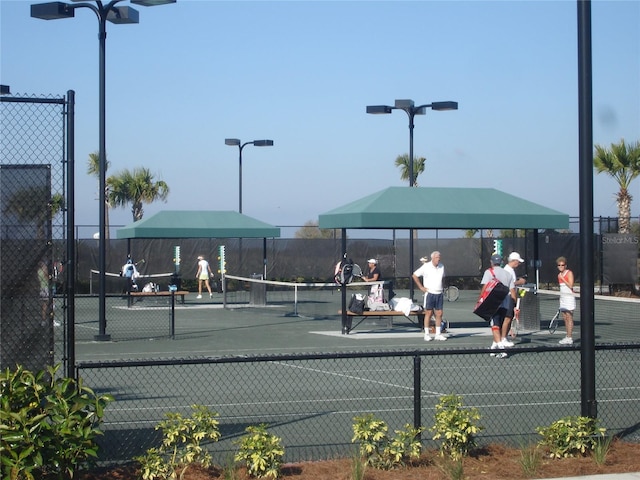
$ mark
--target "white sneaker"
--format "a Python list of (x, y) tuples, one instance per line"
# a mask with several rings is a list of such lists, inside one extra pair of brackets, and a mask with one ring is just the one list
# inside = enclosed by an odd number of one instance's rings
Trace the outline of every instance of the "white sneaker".
[(559, 344), (564, 345), (572, 345), (573, 343), (573, 341), (571, 337), (565, 337), (559, 341)]
[(500, 345), (507, 348), (515, 346), (514, 345), (514, 343), (509, 340), (505, 338), (501, 340)]
[(209, 297), (212, 298), (212, 293), (211, 294), (210, 292)]
[[(499, 343), (495, 342), (492, 342), (491, 349), (492, 350), (498, 350), (500, 348)], [(490, 356), (496, 356), (496, 353), (490, 353)]]
[(424, 341), (428, 342), (432, 340), (432, 339), (429, 333), (427, 333), (429, 332), (425, 333), (424, 337)]
[(495, 357), (501, 359), (507, 358), (508, 356), (509, 355), (505, 352), (502, 352), (495, 354)]
[(56, 320), (55, 319), (53, 323), (54, 327), (60, 327), (61, 325), (62, 324), (58, 321)]
[(200, 299), (202, 298), (202, 295), (199, 295), (195, 298)]
[(437, 334), (434, 336), (434, 340), (441, 341), (446, 341), (447, 339), (447, 337), (442, 334)]

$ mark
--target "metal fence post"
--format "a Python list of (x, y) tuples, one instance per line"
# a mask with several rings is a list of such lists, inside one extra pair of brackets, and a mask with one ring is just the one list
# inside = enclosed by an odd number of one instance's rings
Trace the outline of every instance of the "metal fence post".
[[(417, 429), (421, 427), (421, 358), (419, 355), (415, 355), (413, 358), (414, 386), (413, 384), (414, 394), (414, 428)], [(422, 437), (418, 433), (418, 438)]]

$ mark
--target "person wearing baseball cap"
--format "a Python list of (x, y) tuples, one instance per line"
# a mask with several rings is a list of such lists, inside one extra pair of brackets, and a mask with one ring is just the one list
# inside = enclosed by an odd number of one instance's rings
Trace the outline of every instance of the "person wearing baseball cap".
[[(362, 275), (361, 280), (365, 282), (376, 282), (381, 280), (381, 272), (378, 266), (378, 260), (374, 258), (370, 258), (367, 262), (368, 266), (366, 272)], [(383, 302), (384, 300), (383, 288), (381, 283), (370, 286), (370, 297), (373, 302)]]
[(508, 346), (501, 342), (502, 326), (508, 310), (513, 300), (515, 302), (516, 297), (514, 280), (511, 274), (501, 267), (502, 259), (501, 255), (493, 254), (490, 259), (491, 265), (484, 273), (481, 282), (482, 287), (481, 296), (484, 292), (488, 283), (494, 278), (509, 288), (509, 293), (504, 299), (496, 312), (490, 319), (490, 324), (493, 340), (491, 347), (492, 350), (499, 350), (495, 353), (490, 353), (497, 358), (507, 358), (507, 353), (503, 350)]
[[(514, 281), (514, 286), (516, 287), (525, 283), (526, 281), (524, 277), (517, 277), (515, 270), (520, 264), (524, 263), (524, 260), (518, 252), (511, 252), (508, 257), (507, 262), (503, 269), (508, 272), (512, 277)], [(501, 343), (506, 347), (511, 347), (515, 345), (507, 337), (511, 327), (511, 323), (515, 313), (514, 309), (515, 305), (515, 302), (511, 302), (502, 325), (501, 334)]]
[(381, 274), (380, 270), (378, 266), (378, 262), (376, 258), (372, 258), (367, 261), (368, 267), (366, 272), (361, 277), (363, 281), (368, 282), (372, 282), (380, 280)]

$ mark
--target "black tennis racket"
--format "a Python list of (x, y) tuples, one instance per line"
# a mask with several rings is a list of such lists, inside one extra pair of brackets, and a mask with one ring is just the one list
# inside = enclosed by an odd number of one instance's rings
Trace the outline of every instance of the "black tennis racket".
[(355, 277), (361, 278), (363, 275), (363, 273), (361, 267), (357, 264), (354, 263), (352, 269), (352, 275)]

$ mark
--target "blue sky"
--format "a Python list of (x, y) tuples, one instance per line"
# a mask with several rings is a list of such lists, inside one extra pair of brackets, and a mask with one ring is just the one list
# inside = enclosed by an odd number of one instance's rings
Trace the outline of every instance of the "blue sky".
[[(414, 155), (427, 157), (426, 171), (418, 179), (419, 186), (492, 187), (575, 216), (579, 215), (578, 145), (577, 12), (576, 1), (227, 1), (181, 0), (174, 4), (150, 8), (140, 7), (139, 25), (107, 25), (107, 155), (113, 172), (144, 165), (171, 186), (168, 202), (145, 206), (146, 217), (160, 210), (207, 209), (238, 210), (238, 148), (224, 145), (224, 138), (274, 139), (275, 147), (243, 148), (243, 213), (275, 225), (300, 225), (326, 211), (386, 187), (403, 185), (393, 160), (409, 150), (408, 117), (400, 110), (384, 116), (366, 115), (366, 105), (393, 104), (395, 99), (414, 99), (417, 105), (446, 100), (459, 101), (458, 111), (434, 112), (415, 117)], [(0, 0), (0, 83), (11, 86), (12, 94), (64, 94), (71, 89), (76, 91), (77, 224), (98, 224), (97, 180), (85, 174), (88, 154), (98, 150), (98, 21), (88, 8), (77, 9), (74, 19), (47, 21), (30, 18), (30, 1)], [(592, 2), (594, 143), (640, 141), (640, 1), (596, 1)], [(594, 175), (594, 215), (616, 216), (616, 182), (605, 175)], [(640, 178), (632, 182), (632, 215), (640, 215)], [(111, 211), (111, 224), (131, 223), (129, 208)]]

